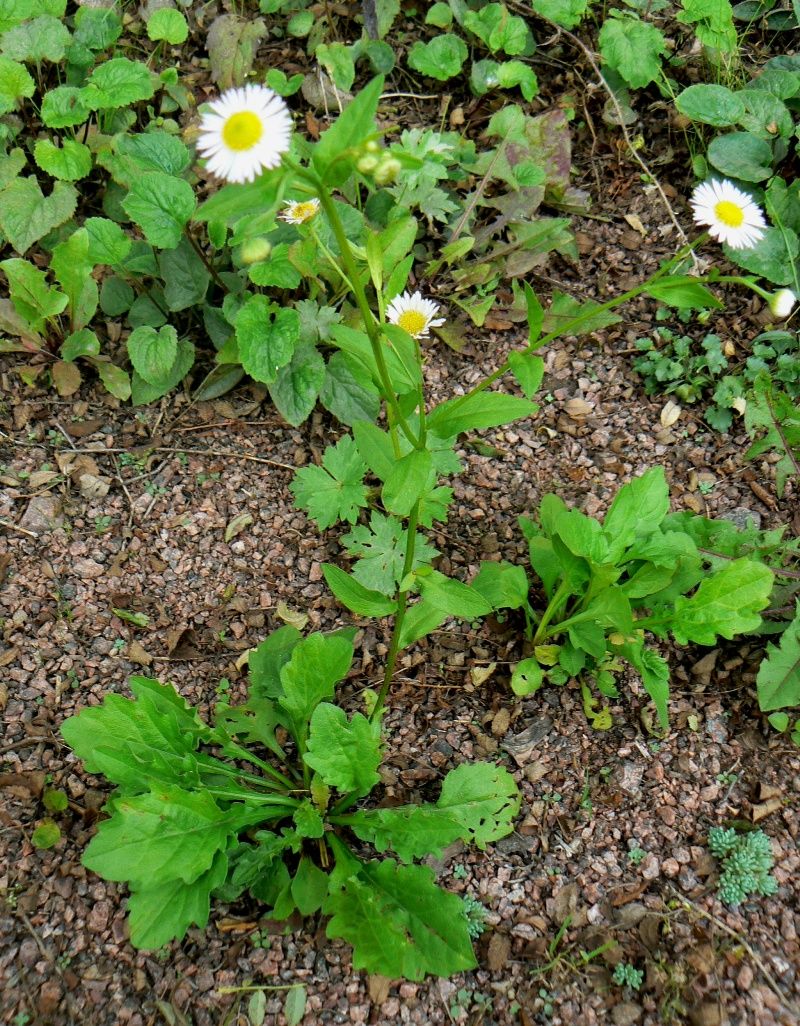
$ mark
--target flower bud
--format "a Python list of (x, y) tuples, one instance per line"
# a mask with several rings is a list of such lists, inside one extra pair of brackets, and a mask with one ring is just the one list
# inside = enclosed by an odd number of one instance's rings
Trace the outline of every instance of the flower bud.
[(269, 256), (272, 250), (272, 244), (265, 238), (261, 237), (247, 240), (241, 245), (240, 256), (243, 264), (248, 265), (260, 262), (266, 260)]
[(381, 148), (380, 144), (377, 140), (371, 139), (364, 144), (364, 149), (366, 153), (376, 154), (380, 152)]
[(774, 293), (768, 301), (769, 308), (773, 316), (779, 319), (787, 319), (793, 311), (797, 298), (792, 290), (783, 288)]
[(380, 163), (375, 172), (374, 177), (377, 184), (383, 186), (393, 183), (402, 169), (400, 161), (395, 158), (387, 156), (381, 159)]
[(375, 171), (379, 164), (379, 161), (377, 157), (373, 155), (365, 155), (359, 159), (356, 166), (359, 172), (365, 175), (370, 175)]

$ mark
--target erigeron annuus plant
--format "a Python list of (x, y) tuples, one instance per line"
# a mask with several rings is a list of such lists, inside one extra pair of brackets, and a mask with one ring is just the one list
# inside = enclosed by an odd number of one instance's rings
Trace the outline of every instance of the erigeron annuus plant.
[[(469, 391), (429, 407), (425, 397), (422, 341), (444, 316), (439, 303), (407, 290), (416, 228), (401, 208), (384, 224), (370, 225), (352, 204), (368, 206), (372, 188), (403, 171), (398, 160), (381, 149), (375, 119), (383, 82), (379, 77), (367, 85), (314, 145), (287, 132), (282, 101), (261, 86), (218, 100), (201, 124), (200, 147), (217, 173), (230, 179), (196, 214), (217, 249), (229, 244), (243, 255), (253, 285), (267, 288), (289, 261), (267, 236), (281, 220), (295, 235), (294, 265), (307, 266), (326, 302), (311, 311), (325, 331), (337, 361), (337, 401), (353, 430), (325, 450), (321, 465), (302, 468), (291, 485), (297, 501), (322, 528), (349, 524), (343, 545), (357, 560), (350, 574), (332, 563), (322, 569), (337, 599), (358, 616), (391, 617), (392, 633), (380, 690), (351, 718), (333, 702), (335, 686), (347, 673), (352, 659), (352, 630), (302, 639), (292, 628), (282, 628), (250, 654), (251, 689), (245, 705), (218, 708), (208, 724), (169, 687), (145, 678), (132, 679), (135, 702), (115, 696), (65, 722), (64, 735), (90, 771), (101, 772), (119, 788), (84, 859), (89, 869), (130, 886), (132, 940), (141, 946), (157, 946), (207, 921), (212, 896), (231, 901), (247, 890), (278, 918), (321, 911), (329, 916), (328, 933), (354, 944), (354, 964), (373, 972), (418, 979), (427, 972), (446, 974), (475, 965), (463, 903), (434, 887), (431, 872), (411, 863), (459, 838), (483, 846), (511, 831), (519, 800), (515, 783), (505, 769), (481, 764), (459, 766), (446, 777), (436, 804), (372, 810), (362, 804), (379, 780), (383, 717), (399, 652), (452, 617), (472, 619), (511, 605), (505, 584), (490, 571), (472, 585), (448, 577), (431, 566), (437, 554), (422, 532), (445, 519), (453, 491), (439, 480), (461, 468), (455, 449), (459, 435), (534, 415), (544, 364), (536, 350), (561, 336), (595, 331), (620, 319), (613, 309), (643, 293), (680, 308), (720, 305), (701, 278), (681, 272), (689, 246), (642, 284), (603, 304), (556, 294), (546, 312), (531, 288), (525, 287), (530, 340)], [(240, 286), (226, 297), (223, 315), (235, 330), (223, 348), (257, 379), (270, 384), (282, 379), (282, 402), (299, 419), (320, 390), (321, 358), (301, 336), (301, 318), (310, 312)], [(135, 356), (142, 366), (157, 368), (162, 342), (148, 335)], [(354, 838), (400, 859), (366, 860)], [(509, 375), (522, 396), (490, 388)], [(547, 614), (528, 613), (537, 633), (545, 631)], [(712, 270), (705, 282), (728, 280)]]

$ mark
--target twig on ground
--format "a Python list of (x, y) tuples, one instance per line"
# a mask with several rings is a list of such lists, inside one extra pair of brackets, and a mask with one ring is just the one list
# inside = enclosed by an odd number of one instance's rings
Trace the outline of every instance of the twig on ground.
[(2, 519), (0, 522), (0, 527), (16, 532), (35, 539), (38, 536), (33, 532), (29, 531), (11, 522)]

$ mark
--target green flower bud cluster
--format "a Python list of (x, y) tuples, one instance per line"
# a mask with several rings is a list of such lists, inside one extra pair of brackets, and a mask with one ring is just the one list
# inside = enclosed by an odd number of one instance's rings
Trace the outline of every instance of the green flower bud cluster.
[(375, 140), (371, 140), (363, 146), (364, 152), (357, 162), (356, 166), (358, 171), (366, 176), (372, 177), (379, 186), (391, 185), (396, 179), (402, 169), (400, 161), (389, 153), (381, 150), (379, 145)]
[(614, 982), (620, 986), (627, 986), (634, 990), (639, 991), (644, 978), (644, 972), (627, 963), (622, 962), (617, 964), (614, 971), (613, 978)]
[(725, 903), (733, 906), (741, 904), (753, 895), (769, 896), (777, 891), (778, 885), (771, 873), (774, 863), (770, 839), (761, 829), (738, 835), (734, 829), (712, 828), (709, 833), (709, 849), (714, 856), (722, 860), (722, 871), (719, 882), (719, 897)]
[(467, 895), (462, 899), (464, 910), (468, 924), (468, 931), (471, 938), (476, 940), (486, 930), (486, 908), (481, 902), (471, 896)]

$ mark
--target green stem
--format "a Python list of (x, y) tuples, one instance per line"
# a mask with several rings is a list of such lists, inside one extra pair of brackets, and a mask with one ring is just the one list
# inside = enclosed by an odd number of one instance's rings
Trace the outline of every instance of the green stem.
[[(407, 604), (409, 592), (406, 590), (399, 593), (394, 625), (385, 669), (383, 682), (375, 705), (369, 718), (371, 723), (382, 713), (394, 673), (397, 658), (400, 648), (400, 637), (407, 609)], [(414, 504), (409, 515), (407, 533), (407, 542), (402, 577), (404, 581), (413, 570), (417, 529), (419, 516), (419, 499)]]
[[(224, 748), (226, 754), (234, 758), (239, 758), (256, 766), (287, 788), (292, 789), (295, 785), (291, 780), (269, 764), (244, 748), (231, 741), (226, 741)], [(260, 778), (242, 771), (240, 775), (262, 782), (262, 787), (265, 782)]]
[(539, 623), (533, 639), (533, 644), (538, 645), (549, 635), (546, 629), (563, 602), (564, 598), (570, 594), (570, 585), (566, 580), (562, 580), (545, 610)]
[(248, 803), (292, 809), (297, 808), (300, 802), (287, 796), (269, 795), (261, 795), (251, 791), (240, 791), (224, 788), (206, 788), (208, 794), (227, 800), (240, 800)]
[(330, 193), (320, 180), (311, 172), (284, 158), (284, 163), (300, 177), (304, 178), (313, 185), (337, 240), (344, 269), (361, 316), (373, 353), (386, 403), (391, 408), (394, 419), (413, 446), (419, 448), (418, 440), (401, 411), (394, 391), (383, 351), (380, 326), (372, 313), (358, 270), (350, 244)]

